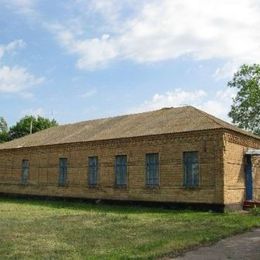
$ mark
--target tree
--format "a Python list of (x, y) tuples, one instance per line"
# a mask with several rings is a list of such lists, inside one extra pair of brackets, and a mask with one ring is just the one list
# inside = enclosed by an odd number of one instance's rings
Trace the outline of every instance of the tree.
[(8, 127), (7, 123), (3, 117), (0, 117), (0, 143), (2, 143), (8, 141)]
[(252, 65), (242, 65), (238, 71), (234, 75), (233, 79), (229, 83), (228, 81), (228, 86), (232, 88), (236, 88), (238, 91), (236, 95), (233, 99), (233, 103), (229, 115), (232, 119), (233, 123), (237, 124), (241, 128), (252, 131), (254, 133), (260, 135), (260, 64), (254, 64)]
[(31, 133), (33, 133), (58, 125), (58, 124), (54, 119), (52, 120), (42, 117), (38, 116), (39, 117), (30, 116), (26, 116), (16, 123), (16, 125), (12, 126), (9, 131), (9, 137), (11, 140), (13, 139), (22, 137)]

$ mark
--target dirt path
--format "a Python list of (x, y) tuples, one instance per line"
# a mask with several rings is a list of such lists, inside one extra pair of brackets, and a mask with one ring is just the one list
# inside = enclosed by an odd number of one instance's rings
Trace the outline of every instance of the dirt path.
[(228, 238), (222, 240), (211, 246), (206, 247), (202, 247), (192, 251), (186, 253), (182, 256), (173, 259), (192, 260), (215, 260), (236, 259), (241, 259), (260, 260), (260, 228), (248, 232)]

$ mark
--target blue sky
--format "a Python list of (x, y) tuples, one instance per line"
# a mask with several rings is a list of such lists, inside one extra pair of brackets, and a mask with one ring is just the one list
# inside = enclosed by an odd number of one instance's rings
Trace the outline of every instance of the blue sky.
[(227, 84), (238, 67), (244, 63), (256, 63), (260, 61), (260, 0), (254, 0), (84, 0), (0, 0), (0, 116), (4, 116), (10, 126), (26, 114), (40, 115), (57, 119), (60, 124), (97, 118), (151, 110), (172, 106), (192, 105), (226, 120), (232, 99), (235, 94), (234, 90), (227, 88)]

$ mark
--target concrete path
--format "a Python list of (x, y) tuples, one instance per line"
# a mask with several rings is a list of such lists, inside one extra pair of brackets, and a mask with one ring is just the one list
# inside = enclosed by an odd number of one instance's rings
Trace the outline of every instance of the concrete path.
[(186, 253), (182, 256), (173, 259), (192, 260), (213, 260), (238, 259), (260, 260), (260, 228), (259, 228), (249, 232), (228, 238), (222, 240), (211, 246), (206, 247), (202, 247), (192, 251)]

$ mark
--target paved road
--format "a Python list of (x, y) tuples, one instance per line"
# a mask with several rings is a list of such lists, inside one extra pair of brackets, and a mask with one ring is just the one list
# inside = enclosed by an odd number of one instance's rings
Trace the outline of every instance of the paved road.
[(248, 260), (246, 259), (253, 260), (260, 260), (260, 228), (253, 231), (238, 235), (222, 240), (211, 246), (198, 248), (198, 249), (186, 253), (182, 256), (173, 259), (188, 260), (215, 260), (236, 259)]

